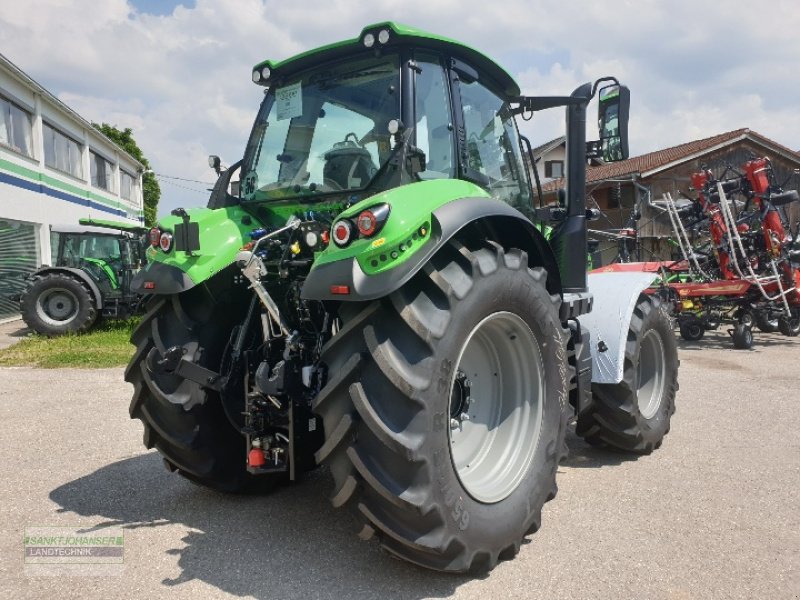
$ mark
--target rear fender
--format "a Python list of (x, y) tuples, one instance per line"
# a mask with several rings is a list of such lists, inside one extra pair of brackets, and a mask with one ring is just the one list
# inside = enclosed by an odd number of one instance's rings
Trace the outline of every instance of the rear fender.
[(579, 321), (582, 329), (590, 333), (590, 348), (592, 360), (592, 383), (615, 384), (621, 382), (623, 378), (625, 346), (634, 309), (642, 293), (654, 283), (654, 274), (638, 272), (596, 272), (588, 274), (588, 288), (593, 297), (593, 307), (590, 313), (580, 316)]
[(88, 287), (98, 309), (103, 308), (103, 297), (97, 285), (92, 278), (81, 269), (66, 267), (47, 267), (37, 270), (32, 277), (38, 277), (53, 274), (61, 274), (71, 276), (87, 286)]
[[(250, 241), (248, 232), (263, 225), (238, 205), (216, 209), (200, 208), (185, 210), (191, 222), (198, 225), (200, 249), (192, 252), (188, 252), (174, 248), (167, 252), (150, 246), (147, 251), (148, 264), (136, 274), (131, 283), (131, 292), (138, 294), (174, 294), (186, 291), (210, 279), (231, 265), (244, 244)], [(177, 226), (182, 225), (182, 218), (171, 215), (159, 220), (159, 230), (175, 235)]]
[[(317, 300), (356, 301), (372, 300), (387, 296), (401, 287), (408, 281), (451, 239), (473, 237), (493, 239), (504, 246), (518, 248), (528, 253), (530, 267), (541, 266), (548, 270), (547, 290), (552, 294), (561, 294), (561, 287), (557, 263), (548, 243), (533, 223), (517, 210), (502, 202), (486, 197), (465, 197), (449, 201), (430, 212), (430, 236), (415, 253), (393, 268), (372, 274), (367, 274), (360, 264), (358, 256), (345, 257), (339, 260), (315, 264), (304, 284), (302, 294), (304, 298)], [(350, 291), (349, 295), (331, 295), (331, 286), (347, 286)]]

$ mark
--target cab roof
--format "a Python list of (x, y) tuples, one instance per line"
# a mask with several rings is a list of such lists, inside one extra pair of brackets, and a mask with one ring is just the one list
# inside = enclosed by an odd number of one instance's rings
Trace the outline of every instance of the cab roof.
[[(388, 21), (366, 26), (357, 37), (326, 45), (306, 51), (281, 61), (264, 60), (253, 67), (254, 81), (259, 82), (256, 77), (264, 67), (268, 67), (272, 73), (269, 79), (290, 75), (313, 66), (321, 61), (333, 60), (361, 53), (375, 52), (376, 49), (391, 49), (398, 46), (408, 45), (440, 52), (466, 62), (478, 71), (482, 78), (486, 76), (497, 84), (509, 96), (519, 96), (520, 90), (519, 86), (512, 76), (494, 60), (477, 50), (458, 41), (409, 26)], [(374, 45), (369, 49), (364, 44), (364, 39), (369, 33), (374, 37)], [(379, 43), (379, 34), (382, 30), (389, 33), (388, 42)]]

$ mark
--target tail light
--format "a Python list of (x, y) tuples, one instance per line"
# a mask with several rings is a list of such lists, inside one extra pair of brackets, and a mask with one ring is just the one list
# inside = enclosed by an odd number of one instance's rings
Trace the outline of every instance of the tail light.
[(160, 239), (161, 233), (158, 228), (152, 228), (149, 232), (149, 240), (150, 244), (154, 247), (158, 247)]
[(165, 232), (160, 235), (159, 242), (159, 246), (164, 253), (169, 252), (171, 249), (173, 241), (173, 237), (169, 232)]
[(334, 241), (338, 247), (344, 247), (348, 245), (352, 237), (352, 224), (346, 219), (342, 219), (335, 224), (332, 231)]
[(387, 220), (390, 212), (390, 205), (385, 203), (368, 208), (360, 213), (356, 221), (360, 235), (367, 237), (373, 236), (379, 232)]
[(373, 212), (369, 210), (364, 210), (359, 216), (357, 220), (357, 227), (361, 235), (368, 237), (374, 234), (377, 227), (377, 220)]
[[(365, 237), (370, 237), (375, 235), (380, 231), (387, 221), (390, 211), (390, 205), (385, 203), (376, 205), (362, 211), (355, 219), (355, 227), (358, 236)], [(331, 234), (336, 245), (340, 247), (345, 247), (356, 237), (353, 223), (348, 219), (341, 219), (333, 225)]]

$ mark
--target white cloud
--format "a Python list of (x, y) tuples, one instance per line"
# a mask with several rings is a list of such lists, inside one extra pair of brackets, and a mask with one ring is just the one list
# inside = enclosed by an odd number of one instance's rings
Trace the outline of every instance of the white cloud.
[[(800, 85), (793, 73), (800, 53), (800, 12), (790, 0), (778, 0), (753, 10), (751, 1), (733, 0), (723, 4), (699, 0), (618, 0), (614, 2), (514, 0), (493, 4), (471, 0), (374, 0), (369, 3), (347, 0), (292, 2), (272, 0), (198, 0), (192, 8), (179, 6), (168, 16), (145, 15), (134, 8), (135, 0), (31, 0), (17, 3), (0, 14), (1, 52), (88, 119), (129, 127), (158, 172), (205, 181), (213, 179), (204, 157), (215, 152), (231, 163), (240, 156), (262, 93), (249, 82), (250, 67), (264, 58), (283, 58), (312, 47), (354, 36), (367, 24), (391, 18), (464, 41), (507, 64), (526, 93), (566, 95), (581, 82), (612, 73), (632, 88), (631, 151), (640, 153), (741, 127), (750, 127), (794, 149), (800, 148), (800, 122), (795, 105)], [(563, 132), (563, 115), (541, 115), (522, 128), (535, 145)], [(162, 212), (177, 205), (203, 204), (206, 194), (163, 185)]]

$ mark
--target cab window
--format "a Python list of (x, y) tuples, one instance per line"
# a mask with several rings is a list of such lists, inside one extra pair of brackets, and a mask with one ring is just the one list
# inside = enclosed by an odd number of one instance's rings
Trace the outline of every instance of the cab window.
[(503, 201), (525, 212), (529, 211), (531, 205), (529, 184), (521, 154), (519, 136), (508, 106), (503, 100), (479, 82), (466, 83), (461, 82), (459, 87), (462, 102), (466, 141), (468, 178), (473, 179), (495, 198)]

